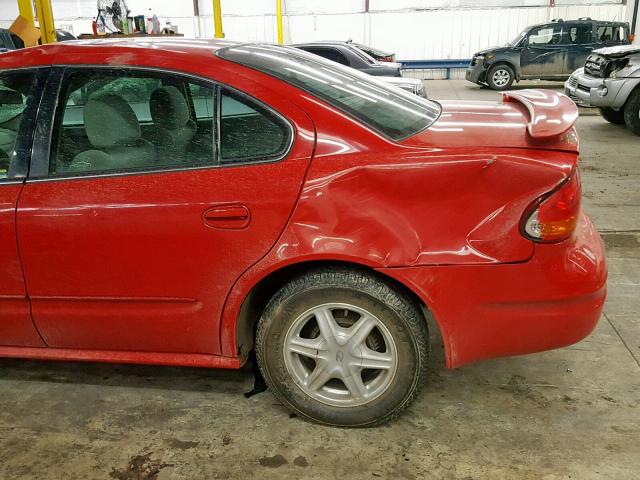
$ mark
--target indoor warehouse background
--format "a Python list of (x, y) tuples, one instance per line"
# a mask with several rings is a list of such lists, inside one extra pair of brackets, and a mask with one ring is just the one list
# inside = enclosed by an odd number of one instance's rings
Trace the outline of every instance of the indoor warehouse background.
[[(633, 7), (624, 0), (358, 0), (327, 1), (323, 0), (285, 0), (284, 5), (284, 43), (297, 43), (315, 40), (345, 40), (349, 39), (395, 52), (398, 59), (407, 60), (470, 58), (474, 52), (491, 45), (503, 44), (514, 38), (526, 26), (556, 18), (572, 19), (586, 17), (602, 20), (631, 21)], [(276, 2), (272, 0), (222, 0), (223, 27), (226, 38), (234, 40), (276, 42)], [(147, 14), (150, 6), (163, 25), (168, 21), (187, 37), (213, 38), (213, 9), (211, 0), (129, 0), (127, 4), (132, 15)], [(52, 0), (52, 6), (57, 28), (65, 29), (76, 35), (91, 32), (91, 23), (96, 15), (96, 2), (92, 0)], [(16, 0), (0, 0), (0, 27), (8, 27), (19, 14)]]

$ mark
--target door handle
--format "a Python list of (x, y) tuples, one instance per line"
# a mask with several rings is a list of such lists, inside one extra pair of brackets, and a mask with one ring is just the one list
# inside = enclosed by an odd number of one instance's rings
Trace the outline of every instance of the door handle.
[(224, 204), (214, 206), (206, 210), (203, 215), (203, 220), (206, 225), (213, 228), (224, 229), (241, 229), (245, 228), (249, 225), (251, 218), (250, 211), (247, 206), (240, 204)]

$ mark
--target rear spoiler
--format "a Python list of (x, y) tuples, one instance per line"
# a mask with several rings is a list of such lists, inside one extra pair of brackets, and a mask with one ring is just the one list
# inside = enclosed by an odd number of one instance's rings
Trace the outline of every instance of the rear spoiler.
[(549, 90), (525, 89), (502, 93), (504, 102), (519, 102), (528, 109), (530, 119), (527, 126), (530, 136), (534, 138), (546, 138), (561, 135), (572, 128), (578, 116), (578, 109), (576, 105), (570, 98), (563, 94)]

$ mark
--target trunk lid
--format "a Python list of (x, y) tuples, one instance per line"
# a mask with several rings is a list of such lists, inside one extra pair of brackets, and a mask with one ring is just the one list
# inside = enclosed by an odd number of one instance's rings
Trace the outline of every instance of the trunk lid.
[(441, 101), (442, 112), (437, 121), (428, 128), (404, 141), (403, 144), (413, 146), (446, 147), (471, 147), (530, 148), (578, 152), (578, 138), (574, 128), (578, 113), (575, 103), (563, 94), (552, 91), (527, 89), (503, 93), (502, 102), (466, 101)]

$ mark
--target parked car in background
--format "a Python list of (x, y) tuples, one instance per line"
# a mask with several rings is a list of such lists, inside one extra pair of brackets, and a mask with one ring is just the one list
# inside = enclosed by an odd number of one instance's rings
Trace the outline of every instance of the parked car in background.
[(564, 80), (574, 71), (583, 65), (592, 50), (606, 46), (630, 44), (629, 23), (619, 22), (599, 21), (588, 18), (582, 18), (577, 20), (564, 21), (560, 19), (528, 27), (513, 40), (504, 46), (486, 49), (475, 54), (466, 72), (466, 79), (477, 84), (486, 85), (495, 90), (506, 90), (516, 81), (527, 79)]
[(371, 426), (395, 418), (415, 399), (427, 376), (429, 349), (428, 318), (435, 318), (443, 340), (447, 368), (454, 368), (480, 360), (558, 348), (581, 340), (595, 328), (605, 299), (607, 270), (602, 242), (594, 225), (581, 209), (576, 104), (559, 92), (526, 89), (503, 96), (502, 102), (432, 101), (391, 87), (363, 73), (297, 49), (277, 45), (147, 38), (58, 43), (0, 55), (0, 128), (10, 132), (2, 143), (5, 165), (0, 184), (0, 357), (240, 368), (255, 350), (260, 370), (273, 394), (296, 414), (333, 426)]
[(379, 80), (397, 87), (419, 96), (427, 98), (427, 93), (422, 80), (414, 78), (406, 77), (377, 77)]
[(346, 43), (356, 47), (370, 56), (376, 60), (380, 62), (396, 62), (396, 55), (393, 53), (387, 52), (379, 49), (354, 42), (350, 38)]
[(565, 83), (565, 92), (580, 105), (598, 107), (603, 117), (608, 121), (615, 124), (626, 124), (628, 128), (636, 134), (640, 136), (640, 46), (631, 45), (609, 47), (594, 50), (585, 63), (584, 67), (575, 71)]
[[(24, 48), (24, 43), (21, 38), (16, 35), (7, 29), (0, 29), (0, 52)], [(64, 30), (56, 30), (56, 36), (58, 42), (73, 40), (77, 38), (72, 34)]]
[(327, 41), (325, 42), (315, 42), (291, 45), (294, 47), (317, 55), (340, 64), (345, 65), (368, 74), (376, 76), (401, 77), (402, 75), (400, 63), (386, 62), (379, 62), (366, 53), (355, 46), (351, 43), (334, 41)]

